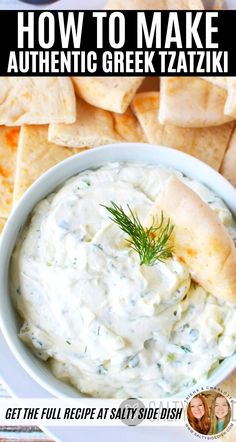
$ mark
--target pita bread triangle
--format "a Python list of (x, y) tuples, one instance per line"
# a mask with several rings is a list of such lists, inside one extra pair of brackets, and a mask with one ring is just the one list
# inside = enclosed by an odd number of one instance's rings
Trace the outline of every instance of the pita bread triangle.
[(224, 109), (227, 96), (227, 92), (223, 89), (196, 77), (166, 77), (161, 79), (159, 119), (160, 123), (173, 125), (181, 127), (209, 127), (221, 125), (234, 119), (235, 118), (224, 114)]
[(234, 127), (234, 123), (228, 123), (217, 127), (201, 128), (186, 128), (169, 125), (161, 125), (157, 117), (159, 110), (159, 92), (148, 92), (137, 94), (132, 103), (132, 108), (142, 128), (149, 143), (157, 144), (174, 148), (189, 154), (205, 162), (215, 169), (219, 170), (226, 150), (228, 145), (231, 134)]
[(208, 292), (226, 301), (236, 303), (236, 249), (234, 244), (226, 229), (214, 211), (191, 189), (176, 177), (172, 176), (167, 183), (157, 198), (146, 222), (146, 225), (150, 225), (155, 217), (159, 216), (162, 211), (170, 219), (174, 226), (173, 237), (174, 235), (174, 252), (178, 258), (186, 264), (190, 270), (193, 279), (203, 287)]
[(108, 0), (105, 5), (103, 9), (112, 10), (170, 10), (193, 9), (198, 9), (200, 10), (205, 9), (201, 0)]
[(71, 80), (67, 77), (0, 77), (0, 124), (15, 126), (26, 124), (43, 124), (64, 122), (69, 124), (74, 122), (76, 118), (76, 111), (75, 94)]
[(17, 127), (10, 127), (0, 126), (0, 218), (7, 218), (9, 215), (12, 207), (13, 193), (14, 181), (16, 165), (17, 150), (18, 146), (18, 141), (20, 129)]
[(46, 171), (61, 161), (83, 150), (84, 149), (70, 149), (48, 142), (48, 126), (45, 125), (41, 126), (34, 126), (24, 126), (21, 128), (17, 158), (16, 172), (14, 190), (14, 195), (13, 199), (14, 204), (20, 199), (23, 194), (37, 178), (38, 178)]

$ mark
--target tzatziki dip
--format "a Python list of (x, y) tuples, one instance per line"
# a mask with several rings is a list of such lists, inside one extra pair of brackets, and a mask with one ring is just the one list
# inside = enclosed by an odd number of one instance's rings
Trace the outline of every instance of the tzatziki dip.
[(208, 293), (191, 279), (189, 268), (174, 255), (164, 261), (158, 261), (153, 265), (140, 265), (139, 256), (127, 244), (127, 235), (111, 220), (105, 207), (112, 201), (124, 208), (128, 205), (138, 215), (140, 222), (144, 221), (156, 198), (171, 175), (176, 176), (199, 195), (216, 213), (235, 242), (236, 236), (236, 225), (230, 212), (221, 199), (200, 183), (185, 177), (178, 171), (155, 165), (124, 163), (112, 163), (95, 170), (87, 170), (70, 179), (61, 187), (37, 204), (26, 225), (20, 233), (11, 261), (11, 291), (15, 305), (22, 319), (20, 337), (33, 351), (36, 356), (48, 363), (55, 376), (74, 386), (81, 392), (96, 397), (160, 397), (172, 395), (194, 385), (200, 380), (204, 382), (220, 363), (236, 351), (236, 307)]

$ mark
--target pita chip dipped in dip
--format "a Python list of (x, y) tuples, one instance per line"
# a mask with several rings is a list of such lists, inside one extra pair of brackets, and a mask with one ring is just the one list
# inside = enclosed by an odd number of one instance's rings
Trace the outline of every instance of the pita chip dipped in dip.
[(232, 239), (214, 211), (193, 191), (176, 177), (171, 177), (157, 199), (151, 214), (147, 220), (147, 224), (151, 223), (153, 218), (158, 212), (163, 211), (175, 225), (174, 240), (175, 252), (179, 259), (185, 263), (188, 267), (194, 280), (202, 286), (207, 291), (224, 300), (236, 303), (236, 249)]

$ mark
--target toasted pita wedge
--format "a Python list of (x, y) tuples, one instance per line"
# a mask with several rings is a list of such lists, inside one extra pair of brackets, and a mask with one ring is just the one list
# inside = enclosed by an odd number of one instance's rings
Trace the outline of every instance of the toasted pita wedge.
[(233, 120), (233, 117), (231, 117), (224, 115), (224, 108), (227, 97), (227, 92), (223, 89), (215, 86), (196, 77), (166, 77), (161, 79), (159, 120), (161, 124), (169, 124), (181, 127), (208, 127), (217, 126)]
[(69, 147), (93, 147), (105, 144), (118, 142), (123, 140), (117, 133), (114, 128), (114, 123), (112, 114), (109, 112), (90, 105), (80, 98), (77, 98), (77, 118), (76, 122), (70, 125), (62, 124), (54, 124), (49, 126), (49, 131), (48, 135), (49, 141), (53, 142), (57, 144)]
[(203, 4), (201, 0), (108, 0), (105, 5), (104, 9), (111, 10), (166, 10), (192, 9), (204, 9)]
[(23, 194), (37, 178), (54, 165), (78, 152), (82, 150), (70, 149), (48, 142), (48, 126), (23, 126), (21, 129), (17, 159), (16, 173), (13, 199), (14, 204), (20, 199)]
[(156, 117), (159, 110), (159, 96), (158, 92), (149, 92), (137, 94), (132, 103), (132, 107), (140, 123), (149, 143), (158, 144), (171, 147), (180, 150), (193, 156), (205, 162), (215, 169), (219, 170), (235, 123), (228, 123), (224, 125), (211, 128), (183, 128), (175, 126), (165, 125), (160, 124)]
[(213, 2), (212, 9), (215, 10), (222, 10), (224, 5), (224, 0), (213, 0)]
[(194, 280), (202, 286), (208, 292), (224, 300), (236, 303), (236, 249), (233, 242), (226, 229), (223, 225), (214, 211), (193, 191), (176, 177), (172, 176), (157, 198), (153, 208), (146, 222), (147, 226), (153, 222), (153, 218), (160, 214), (161, 210), (170, 219), (174, 226), (174, 247), (176, 256), (187, 265)]
[(110, 10), (156, 10), (154, 9), (162, 10), (166, 9), (166, 0), (108, 0), (105, 5), (103, 9)]
[(138, 90), (137, 93), (142, 92), (155, 91), (159, 91), (160, 89), (160, 77), (146, 77), (145, 79)]
[(0, 233), (1, 233), (6, 222), (6, 219), (4, 218), (0, 218)]
[(220, 172), (223, 174), (226, 179), (228, 179), (236, 188), (236, 129), (234, 129), (234, 131), (230, 140), (229, 146), (224, 157)]
[(2, 77), (0, 80), (0, 124), (15, 126), (26, 124), (40, 124), (57, 123), (61, 122), (66, 123), (73, 123), (76, 118), (75, 95), (72, 83), (70, 78), (64, 77)]
[(200, 0), (168, 0), (168, 9), (171, 10), (185, 9), (196, 10), (204, 10), (203, 2)]
[(220, 87), (227, 90), (228, 88), (228, 84), (227, 77), (198, 77), (213, 84), (216, 86)]
[(229, 115), (235, 118), (236, 118), (236, 78), (234, 77), (230, 77), (227, 79), (228, 89), (228, 95), (227, 100), (225, 104), (225, 108), (224, 111), (226, 115)]
[(8, 127), (0, 126), (0, 218), (7, 218), (9, 215), (12, 207), (12, 203), (14, 182), (15, 171), (16, 165), (16, 159), (18, 142), (19, 132), (19, 128), (12, 128)]
[(123, 140), (130, 142), (147, 142), (147, 140), (143, 131), (136, 117), (130, 108), (128, 108), (126, 112), (122, 114), (113, 113), (114, 121), (114, 126), (117, 133)]
[(144, 77), (73, 77), (74, 86), (77, 94), (90, 104), (96, 107), (106, 110), (119, 113), (125, 112), (137, 90), (143, 82)]

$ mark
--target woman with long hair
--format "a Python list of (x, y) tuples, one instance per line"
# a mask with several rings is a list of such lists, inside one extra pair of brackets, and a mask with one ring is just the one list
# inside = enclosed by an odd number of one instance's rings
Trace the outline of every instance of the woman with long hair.
[(197, 432), (201, 434), (208, 434), (210, 427), (209, 411), (206, 399), (205, 398), (202, 394), (198, 394), (192, 398), (189, 404), (188, 403), (187, 414), (189, 423), (193, 429)]
[(228, 401), (223, 395), (219, 394), (218, 393), (212, 403), (211, 420), (211, 426), (209, 434), (213, 435), (222, 432), (228, 425), (230, 421), (231, 415), (231, 409)]

